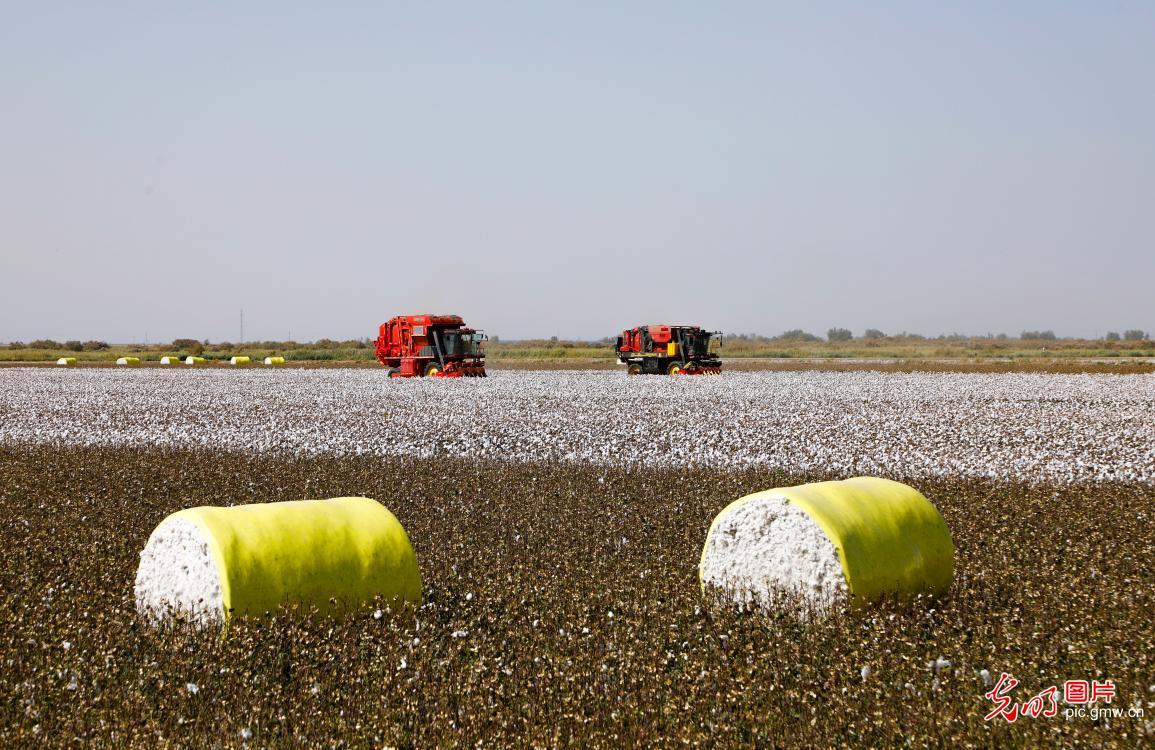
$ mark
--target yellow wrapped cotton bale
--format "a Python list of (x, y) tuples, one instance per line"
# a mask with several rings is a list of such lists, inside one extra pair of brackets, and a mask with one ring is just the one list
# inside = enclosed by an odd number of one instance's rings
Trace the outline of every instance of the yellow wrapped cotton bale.
[(251, 358), (247, 356), (234, 356), (230, 358), (230, 364), (236, 366), (242, 366), (250, 364)]
[(182, 360), (176, 356), (163, 356), (160, 360), (160, 364), (165, 366), (179, 364)]
[(789, 599), (821, 613), (849, 597), (855, 606), (887, 596), (906, 598), (922, 593), (938, 595), (947, 593), (953, 580), (953, 545), (948, 529), (936, 508), (913, 487), (886, 479), (862, 477), (839, 481), (824, 482), (763, 491), (741, 498), (727, 507), (715, 518), (708, 533), (698, 570), (703, 588), (741, 606), (767, 608)]
[(78, 360), (75, 357), (60, 357), (56, 362), (56, 366), (74, 366)]
[(409, 538), (395, 516), (376, 500), (358, 496), (331, 499), (188, 509), (170, 515), (156, 527), (143, 550), (135, 582), (135, 598), (138, 611), (156, 622), (179, 616), (199, 625), (220, 624), (235, 615), (259, 615), (287, 604), (313, 605), (323, 614), (335, 613), (380, 595), (386, 599), (421, 602), (421, 577)]
[(204, 364), (206, 360), (202, 357), (194, 356), (190, 355), (185, 358), (184, 363), (187, 365), (199, 365)]
[(130, 356), (121, 357), (116, 360), (116, 366), (140, 366), (140, 360), (138, 357)]
[(274, 366), (279, 366), (285, 364), (285, 358), (281, 356), (271, 356), (264, 358), (263, 365)]

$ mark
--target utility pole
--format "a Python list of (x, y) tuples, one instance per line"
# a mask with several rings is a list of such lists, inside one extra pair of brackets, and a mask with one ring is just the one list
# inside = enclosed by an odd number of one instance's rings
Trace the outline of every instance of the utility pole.
[(243, 344), (244, 340), (244, 316), (243, 307), (240, 310), (240, 339), (239, 343)]

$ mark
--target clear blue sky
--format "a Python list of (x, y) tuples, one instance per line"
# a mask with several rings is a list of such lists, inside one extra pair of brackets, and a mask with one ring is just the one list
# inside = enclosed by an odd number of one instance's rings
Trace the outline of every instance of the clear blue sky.
[(734, 332), (777, 333), (787, 328), (979, 333), (1051, 328), (1062, 335), (1093, 335), (1134, 327), (1155, 330), (1155, 5), (1149, 2), (829, 3), (232, 3), (4, 2), (0, 21), (0, 341), (38, 337), (159, 341), (181, 336), (236, 340), (238, 309), (244, 306), (248, 339), (370, 336), (380, 321), (400, 312), (455, 312), (501, 337), (600, 337), (646, 320), (694, 322)]

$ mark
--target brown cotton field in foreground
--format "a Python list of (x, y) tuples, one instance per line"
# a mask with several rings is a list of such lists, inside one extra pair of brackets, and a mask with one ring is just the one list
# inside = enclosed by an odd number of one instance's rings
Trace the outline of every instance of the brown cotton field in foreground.
[[(696, 566), (709, 521), (727, 502), (755, 490), (833, 477), (771, 471), (608, 467), (451, 458), (311, 457), (150, 448), (7, 446), (0, 448), (0, 746), (546, 747), (701, 746), (1139, 746), (1150, 742), (1155, 726), (1155, 495), (1151, 486), (1103, 483), (1048, 486), (937, 477), (912, 482), (941, 510), (956, 545), (956, 583), (943, 600), (880, 604), (807, 624), (788, 614), (759, 615), (706, 606), (699, 589)], [(350, 495), (374, 496), (393, 510), (410, 534), (424, 577), (424, 604), (393, 612), (381, 601), (331, 619), (284, 610), (265, 618), (236, 620), (226, 632), (149, 628), (135, 616), (132, 591), (139, 551), (157, 522), (180, 507)], [(1015, 675), (1019, 702), (1067, 679), (1113, 680), (1116, 707), (1141, 709), (1146, 718), (1029, 718), (983, 721), (992, 704), (983, 695), (1002, 671)]]

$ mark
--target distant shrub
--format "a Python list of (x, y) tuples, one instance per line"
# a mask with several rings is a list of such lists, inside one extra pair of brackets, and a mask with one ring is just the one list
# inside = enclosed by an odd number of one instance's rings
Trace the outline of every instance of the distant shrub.
[(1106, 341), (1120, 341), (1120, 333), (1111, 331), (1106, 333), (1105, 338)]
[(110, 345), (107, 342), (95, 340), (90, 340), (83, 343), (83, 351), (98, 351), (110, 349)]
[(1042, 340), (1053, 341), (1057, 338), (1054, 332), (1050, 330), (1046, 330), (1044, 331), (1023, 331), (1020, 335), (1020, 340)]
[(78, 340), (70, 340), (63, 343), (63, 348), (74, 352), (78, 352), (83, 351), (84, 347), (83, 343)]
[(863, 336), (866, 339), (878, 339), (885, 338), (886, 334), (880, 330), (871, 328), (872, 329), (866, 329)]
[[(811, 334), (800, 329), (793, 329), (784, 332), (775, 338), (778, 340), (813, 342), (821, 342), (821, 338), (813, 334)], [(755, 336), (751, 333), (751, 337)]]
[(23, 342), (17, 341), (11, 341), (7, 346), (8, 349), (12, 350), (23, 349), (27, 347)]
[(838, 342), (849, 341), (853, 339), (853, 333), (848, 329), (835, 327), (828, 330), (827, 339), (832, 342)]
[(1148, 339), (1149, 337), (1145, 331), (1137, 329), (1130, 329), (1125, 331), (1122, 336), (1123, 340), (1130, 341), (1143, 341)]
[(196, 356), (202, 355), (204, 351), (204, 347), (201, 342), (195, 339), (187, 338), (177, 338), (172, 343), (172, 348), (178, 351), (186, 352), (191, 355)]
[(59, 342), (49, 339), (41, 339), (39, 340), (34, 340), (27, 346), (32, 349), (53, 349), (57, 350), (63, 348)]

